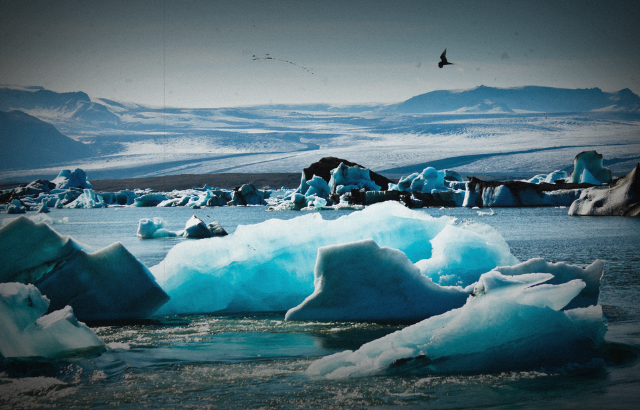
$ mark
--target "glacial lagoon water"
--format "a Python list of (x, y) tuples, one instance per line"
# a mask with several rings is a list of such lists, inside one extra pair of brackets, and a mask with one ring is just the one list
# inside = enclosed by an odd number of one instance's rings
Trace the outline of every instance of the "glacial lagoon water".
[[(602, 217), (569, 217), (565, 208), (534, 208), (494, 209), (494, 215), (479, 215), (479, 210), (462, 208), (434, 209), (423, 210), (435, 216), (445, 215), (478, 220), (494, 226), (504, 237), (516, 257), (523, 261), (533, 257), (541, 257), (553, 262), (563, 261), (584, 266), (599, 258), (607, 261), (599, 300), (609, 321), (607, 338), (618, 361), (596, 368), (567, 368), (564, 372), (554, 373), (539, 369), (527, 372), (437, 376), (391, 375), (335, 381), (309, 379), (304, 372), (311, 362), (320, 357), (347, 349), (356, 349), (362, 344), (401, 328), (395, 325), (351, 322), (284, 322), (284, 312), (169, 316), (119, 325), (98, 324), (91, 326), (109, 346), (108, 351), (97, 357), (60, 360), (0, 360), (0, 404), (1, 408), (293, 408), (489, 408), (636, 408), (640, 390), (640, 257), (640, 220), (636, 218)], [(161, 217), (166, 221), (168, 230), (180, 230), (191, 215), (196, 214), (206, 222), (217, 221), (231, 234), (239, 224), (250, 224), (273, 218), (292, 218), (301, 214), (296, 212), (267, 212), (265, 207), (179, 208), (112, 208), (107, 209), (53, 210), (50, 216), (56, 219), (69, 218), (69, 224), (52, 225), (59, 233), (69, 235), (95, 251), (118, 240), (147, 266), (156, 265), (176, 243), (190, 239), (172, 238), (143, 240), (136, 237), (137, 224), (140, 218)], [(323, 211), (323, 218), (336, 218), (351, 211)], [(13, 216), (2, 214), (1, 219)]]

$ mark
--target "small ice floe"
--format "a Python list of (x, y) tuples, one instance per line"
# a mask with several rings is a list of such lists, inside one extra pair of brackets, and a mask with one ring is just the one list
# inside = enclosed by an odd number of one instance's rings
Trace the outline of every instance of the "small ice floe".
[(105, 350), (105, 344), (94, 332), (83, 323), (77, 320), (70, 305), (45, 315), (49, 306), (49, 299), (41, 294), (39, 290), (33, 285), (25, 285), (18, 282), (0, 283), (0, 328), (2, 336), (0, 340), (0, 354), (6, 358), (13, 357), (46, 357), (51, 358), (71, 356), (88, 353), (95, 354)]

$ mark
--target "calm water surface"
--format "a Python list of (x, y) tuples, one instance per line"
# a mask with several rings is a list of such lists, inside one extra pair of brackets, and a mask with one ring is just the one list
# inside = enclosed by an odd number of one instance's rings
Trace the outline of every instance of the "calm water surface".
[[(580, 218), (567, 216), (567, 209), (545, 208), (497, 209), (494, 215), (482, 216), (474, 209), (426, 209), (433, 216), (447, 215), (478, 220), (494, 226), (504, 237), (516, 257), (523, 261), (533, 257), (542, 257), (549, 261), (565, 261), (583, 266), (598, 258), (606, 260), (605, 275), (602, 282), (600, 299), (609, 321), (607, 339), (621, 355), (619, 362), (595, 369), (569, 369), (563, 373), (548, 373), (543, 370), (500, 374), (433, 376), (382, 376), (339, 381), (310, 380), (303, 372), (318, 357), (348, 349), (357, 349), (361, 344), (402, 328), (398, 326), (360, 323), (316, 322), (283, 322), (284, 312), (257, 314), (174, 316), (125, 325), (92, 327), (108, 344), (109, 350), (98, 357), (69, 360), (0, 360), (0, 405), (4, 408), (143, 408), (385, 408), (399, 406), (407, 408), (636, 408), (640, 393), (640, 362), (632, 352), (640, 352), (640, 257), (637, 251), (640, 240), (640, 219), (610, 217)], [(301, 215), (295, 212), (266, 212), (264, 207), (196, 209), (180, 208), (116, 208), (81, 210), (54, 210), (49, 216), (59, 219), (69, 216), (69, 224), (53, 225), (57, 231), (97, 250), (118, 240), (145, 264), (151, 266), (161, 261), (172, 246), (185, 239), (140, 240), (135, 235), (139, 218), (162, 217), (170, 230), (180, 230), (191, 215), (196, 214), (206, 222), (218, 221), (230, 234), (240, 224), (250, 224), (273, 218), (289, 219)], [(336, 218), (350, 211), (325, 211), (323, 218)]]

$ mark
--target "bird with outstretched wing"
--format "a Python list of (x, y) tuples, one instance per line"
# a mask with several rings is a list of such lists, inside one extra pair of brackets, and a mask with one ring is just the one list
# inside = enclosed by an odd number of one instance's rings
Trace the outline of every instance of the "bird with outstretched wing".
[(449, 65), (454, 64), (449, 62), (448, 61), (446, 57), (446, 47), (445, 49), (441, 55), (440, 57), (441, 61), (438, 63), (438, 67), (441, 68), (445, 65)]

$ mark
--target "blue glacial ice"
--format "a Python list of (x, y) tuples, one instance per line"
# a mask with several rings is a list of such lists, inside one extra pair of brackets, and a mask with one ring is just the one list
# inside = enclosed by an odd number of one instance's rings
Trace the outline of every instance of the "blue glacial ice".
[(482, 373), (520, 370), (559, 369), (566, 365), (596, 364), (598, 355), (603, 345), (607, 327), (600, 305), (568, 310), (561, 310), (586, 287), (580, 278), (556, 285), (545, 284), (554, 276), (548, 273), (525, 273), (515, 276), (504, 275), (495, 270), (482, 275), (464, 306), (425, 320), (384, 337), (365, 344), (355, 351), (345, 351), (325, 357), (311, 364), (306, 372), (309, 376), (333, 379), (382, 374), (389, 372), (428, 373)]
[[(327, 246), (319, 249), (314, 272), (314, 292), (304, 302), (288, 311), (285, 318), (291, 320), (361, 320), (403, 322), (416, 322), (428, 317), (441, 314), (464, 305), (468, 296), (473, 292), (478, 275), (470, 275), (465, 278), (473, 282), (464, 286), (441, 286), (420, 272), (417, 266), (425, 260), (412, 264), (402, 252), (395, 249), (378, 247), (373, 240), (368, 239), (345, 244)], [(561, 262), (552, 263), (536, 258), (516, 265), (495, 267), (494, 271), (511, 276), (533, 273), (550, 273), (554, 275), (546, 284), (561, 284), (578, 278), (585, 283), (585, 287), (564, 309), (593, 306), (598, 302), (600, 281), (604, 267), (604, 261), (598, 260), (585, 268)], [(456, 262), (456, 254), (452, 252), (448, 257), (442, 257), (438, 263), (447, 263), (447, 259), (454, 264), (451, 268), (457, 272), (464, 271), (464, 266)], [(470, 265), (477, 255), (470, 253), (461, 257)], [(465, 243), (463, 238), (459, 247), (473, 249), (473, 244)], [(452, 246), (444, 241), (446, 249)]]
[(84, 189), (83, 193), (74, 200), (68, 204), (64, 205), (64, 208), (70, 208), (75, 209), (82, 208), (86, 209), (93, 208), (104, 208), (108, 207), (102, 196), (98, 195), (91, 189)]
[(331, 171), (331, 177), (328, 184), (332, 192), (334, 192), (340, 195), (347, 193), (352, 189), (362, 189), (374, 191), (378, 191), (382, 188), (370, 179), (369, 170), (358, 166), (348, 166), (342, 163), (339, 166)]
[(430, 258), (425, 258), (416, 262), (416, 267), (434, 282), (444, 286), (467, 286), (476, 282), (480, 275), (491, 270), (496, 266), (517, 264), (518, 260), (512, 256), (508, 246), (499, 233), (490, 225), (479, 223), (469, 223), (464, 230), (454, 225), (445, 226), (431, 241), (432, 249), (432, 254)]
[[(232, 235), (178, 244), (170, 250), (164, 261), (150, 269), (156, 279), (171, 298), (159, 313), (202, 313), (223, 310), (246, 311), (285, 311), (298, 305), (314, 291), (314, 268), (318, 250), (322, 246), (342, 244), (370, 238), (379, 246), (399, 249), (413, 263), (435, 257), (438, 261), (421, 268), (422, 274), (448, 278), (450, 284), (469, 280), (474, 273), (476, 278), (497, 266), (518, 263), (502, 237), (489, 225), (473, 222), (460, 222), (451, 217), (433, 217), (424, 212), (411, 210), (396, 202), (390, 201), (368, 206), (363, 210), (332, 220), (323, 220), (321, 214), (314, 213), (287, 220), (274, 219), (253, 225), (239, 226)], [(463, 278), (455, 276), (461, 265), (466, 267)], [(452, 263), (446, 264), (445, 257), (451, 258)], [(441, 249), (448, 243), (452, 249)]]
[(607, 168), (603, 166), (603, 155), (598, 153), (595, 151), (585, 151), (578, 154), (574, 159), (574, 169), (570, 176), (570, 182), (577, 183), (588, 183), (596, 185), (607, 184), (611, 182), (612, 178), (612, 172)]
[(194, 214), (187, 222), (184, 229), (180, 231), (170, 231), (165, 228), (165, 221), (161, 218), (157, 217), (153, 218), (144, 218), (139, 220), (137, 236), (142, 239), (146, 239), (181, 236), (180, 237), (201, 239), (202, 238), (208, 238), (216, 236), (226, 236), (227, 233), (218, 222), (214, 222), (206, 224)]
[(78, 168), (72, 171), (66, 169), (61, 171), (57, 177), (51, 181), (55, 186), (56, 189), (67, 189), (71, 188), (92, 189), (92, 185), (87, 180), (87, 176), (85, 171)]
[(430, 316), (440, 314), (463, 305), (471, 291), (458, 287), (445, 287), (434, 284), (432, 280), (421, 274), (418, 268), (400, 250), (378, 246), (371, 238), (346, 244), (325, 246), (319, 249), (314, 272), (314, 292), (300, 304), (286, 313), (285, 320), (361, 320), (403, 322), (415, 322)]
[(79, 355), (89, 353), (98, 353), (105, 350), (105, 344), (95, 333), (84, 324), (77, 320), (70, 306), (66, 306), (61, 309), (45, 315), (49, 307), (49, 300), (33, 285), (12, 282), (10, 283), (0, 283), (0, 339), (0, 354), (6, 358), (21, 357), (42, 357), (53, 358)]
[(51, 302), (49, 310), (61, 309), (68, 305), (72, 306), (78, 319), (83, 321), (94, 320), (136, 319), (148, 317), (167, 301), (168, 297), (155, 281), (149, 270), (118, 242), (96, 252), (90, 253), (82, 246), (67, 236), (60, 235), (44, 223), (36, 223), (25, 217), (21, 217), (0, 228), (0, 248), (6, 251), (0, 254), (0, 282), (17, 282), (36, 285), (41, 292), (48, 297)]

